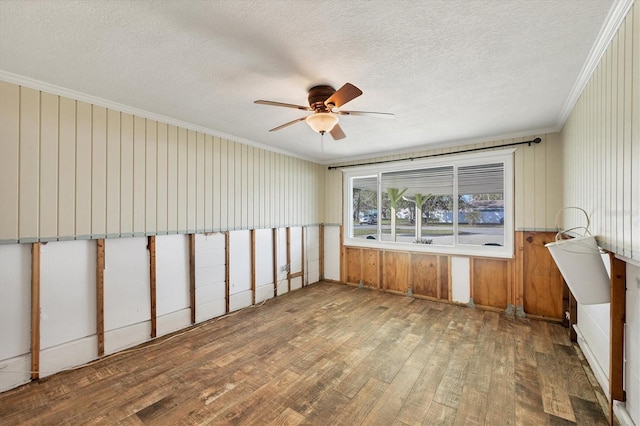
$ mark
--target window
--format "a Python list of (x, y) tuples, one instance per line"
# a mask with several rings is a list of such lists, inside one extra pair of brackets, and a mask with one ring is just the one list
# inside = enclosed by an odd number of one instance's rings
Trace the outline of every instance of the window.
[(502, 257), (511, 257), (513, 253), (513, 175), (512, 166), (513, 150), (487, 152), (458, 156), (365, 166), (345, 170), (345, 230), (345, 245), (366, 246), (415, 251), (426, 251)]

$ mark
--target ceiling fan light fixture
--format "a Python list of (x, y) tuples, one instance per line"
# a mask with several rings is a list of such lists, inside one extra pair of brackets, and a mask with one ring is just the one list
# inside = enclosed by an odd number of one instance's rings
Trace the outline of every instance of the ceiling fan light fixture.
[(319, 112), (308, 116), (306, 119), (306, 121), (311, 128), (318, 133), (323, 134), (326, 132), (330, 132), (334, 127), (338, 123), (339, 119), (335, 114), (323, 112)]

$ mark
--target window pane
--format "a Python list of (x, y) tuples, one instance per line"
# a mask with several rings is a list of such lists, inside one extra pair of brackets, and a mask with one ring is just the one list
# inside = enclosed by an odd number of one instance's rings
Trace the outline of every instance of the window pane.
[(378, 200), (377, 191), (377, 177), (356, 178), (352, 179), (352, 198), (353, 202), (352, 211), (353, 229), (351, 237), (356, 238), (362, 238), (377, 239), (377, 227), (378, 211), (377, 204)]
[(384, 213), (382, 225), (382, 240), (410, 243), (449, 245), (453, 244), (452, 202), (453, 198), (453, 166), (384, 173), (382, 175), (382, 201), (383, 205), (381, 209)]
[(459, 204), (458, 219), (459, 223), (458, 236), (458, 243), (470, 245), (504, 245), (504, 167), (502, 163), (460, 167), (458, 171), (458, 184)]

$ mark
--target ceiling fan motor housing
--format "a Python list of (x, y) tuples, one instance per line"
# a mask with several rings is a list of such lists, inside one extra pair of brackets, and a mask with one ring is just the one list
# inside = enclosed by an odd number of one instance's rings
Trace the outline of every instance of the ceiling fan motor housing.
[(308, 101), (310, 106), (313, 110), (322, 112), (324, 111), (328, 111), (334, 106), (327, 105), (326, 106), (324, 102), (332, 95), (337, 91), (333, 87), (325, 85), (321, 85), (312, 87), (309, 91)]

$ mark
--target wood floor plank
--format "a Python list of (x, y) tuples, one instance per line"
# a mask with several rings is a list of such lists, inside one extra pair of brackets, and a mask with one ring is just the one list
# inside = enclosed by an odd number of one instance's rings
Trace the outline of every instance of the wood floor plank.
[(483, 311), (337, 284), (320, 283), (269, 300), (259, 306), (241, 310), (105, 358), (84, 367), (54, 375), (0, 394), (0, 421), (1, 425), (46, 424), (180, 424), (187, 425), (220, 424), (256, 425), (271, 424), (346, 425), (372, 424), (397, 425), (432, 424), (604, 424), (608, 404), (578, 346), (567, 341), (561, 325), (513, 318), (500, 313)]

